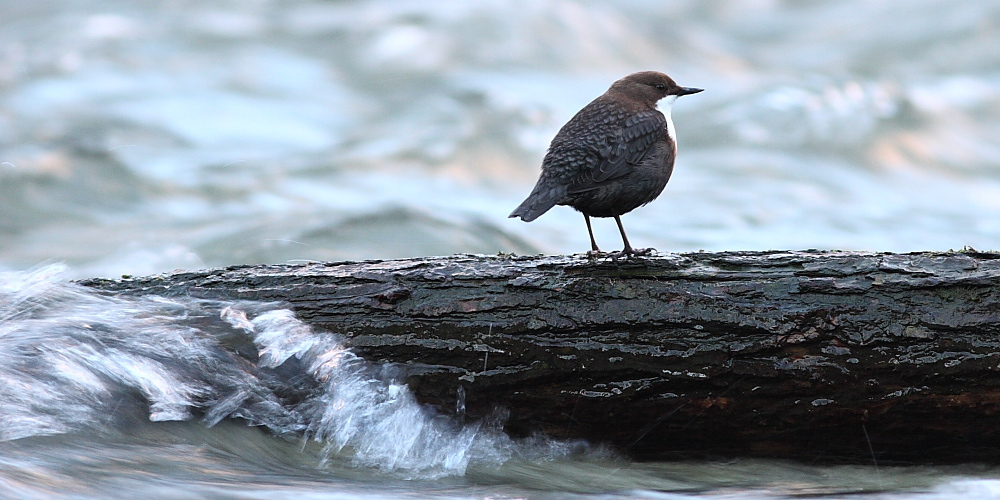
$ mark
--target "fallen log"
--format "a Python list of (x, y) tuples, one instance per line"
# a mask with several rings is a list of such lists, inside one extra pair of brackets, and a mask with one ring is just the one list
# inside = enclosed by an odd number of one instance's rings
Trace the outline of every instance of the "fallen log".
[(558, 438), (582, 438), (611, 445), (639, 459), (733, 456), (777, 457), (826, 462), (1000, 462), (1000, 254), (971, 251), (910, 254), (770, 251), (668, 254), (628, 261), (592, 260), (582, 256), (462, 256), (384, 261), (245, 266), (117, 280), (88, 279), (84, 285), (114, 292), (288, 302), (302, 320), (317, 328), (348, 336), (356, 352), (372, 362), (400, 365), (417, 399), (451, 414), (464, 406), (464, 418), (483, 418), (499, 407), (509, 410), (506, 430), (515, 436), (538, 432)]

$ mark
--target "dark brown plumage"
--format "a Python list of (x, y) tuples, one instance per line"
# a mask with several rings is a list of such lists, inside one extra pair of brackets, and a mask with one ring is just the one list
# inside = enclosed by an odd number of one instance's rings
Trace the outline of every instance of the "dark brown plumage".
[[(662, 192), (672, 173), (676, 149), (673, 126), (670, 117), (670, 108), (677, 97), (703, 91), (696, 88), (680, 87), (667, 75), (651, 70), (629, 75), (615, 82), (607, 92), (587, 105), (562, 127), (553, 140), (543, 160), (541, 174), (534, 188), (525, 201), (509, 215), (527, 222), (534, 220), (556, 205), (568, 205), (583, 213), (590, 236), (593, 251), (600, 252), (591, 228), (590, 217), (613, 217), (617, 223), (624, 243), (623, 256), (639, 254), (630, 246), (619, 216), (652, 201)], [(657, 102), (666, 97), (666, 116), (656, 109)]]

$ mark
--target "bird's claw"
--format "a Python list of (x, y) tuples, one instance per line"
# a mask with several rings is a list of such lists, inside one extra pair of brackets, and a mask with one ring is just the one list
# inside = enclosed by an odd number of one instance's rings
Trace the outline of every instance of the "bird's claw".
[(599, 250), (591, 250), (586, 253), (586, 256), (589, 260), (594, 261), (600, 259), (609, 259), (614, 262), (617, 262), (621, 259), (626, 260), (634, 258), (644, 257), (652, 255), (656, 250), (653, 248), (641, 248), (639, 249), (627, 248), (617, 252), (606, 252)]
[(655, 248), (642, 248), (638, 249), (626, 248), (618, 252), (611, 254), (611, 259), (617, 262), (620, 258), (626, 259), (649, 256), (655, 252)]
[(607, 257), (609, 254), (608, 252), (604, 252), (598, 249), (587, 251), (586, 255), (589, 260), (594, 260)]

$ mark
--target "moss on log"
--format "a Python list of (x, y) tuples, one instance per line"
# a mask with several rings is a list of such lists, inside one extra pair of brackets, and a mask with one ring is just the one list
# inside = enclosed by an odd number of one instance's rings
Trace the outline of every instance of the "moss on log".
[(622, 262), (591, 260), (582, 256), (463, 256), (385, 261), (246, 266), (119, 280), (85, 280), (85, 285), (119, 293), (156, 294), (288, 302), (300, 318), (315, 327), (348, 336), (357, 352), (372, 362), (399, 364), (418, 399), (452, 414), (462, 393), (466, 417), (481, 418), (501, 407), (510, 410), (506, 430), (517, 436), (539, 431), (551, 436), (608, 443), (640, 459), (739, 456), (778, 457), (813, 461), (880, 462), (1000, 461), (1000, 254), (969, 252), (894, 254), (881, 253), (772, 251), (670, 254)]

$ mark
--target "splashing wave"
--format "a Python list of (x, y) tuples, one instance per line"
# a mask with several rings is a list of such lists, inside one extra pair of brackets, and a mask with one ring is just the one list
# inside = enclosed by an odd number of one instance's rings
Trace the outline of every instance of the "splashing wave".
[(199, 419), (210, 427), (225, 419), (239, 418), (283, 437), (313, 439), (322, 444), (321, 461), (347, 460), (355, 465), (421, 477), (463, 474), (470, 464), (500, 464), (514, 456), (541, 458), (563, 455), (578, 449), (577, 445), (538, 439), (518, 443), (504, 434), (498, 421), (461, 424), (418, 404), (406, 385), (386, 374), (392, 371), (365, 361), (349, 349), (339, 335), (314, 331), (278, 304), (232, 303), (184, 298), (108, 296), (60, 279), (66, 268), (56, 264), (28, 272), (0, 274), (0, 342), (7, 352), (0, 360), (0, 435), (2, 441), (90, 429), (112, 432), (137, 420), (179, 421)]

